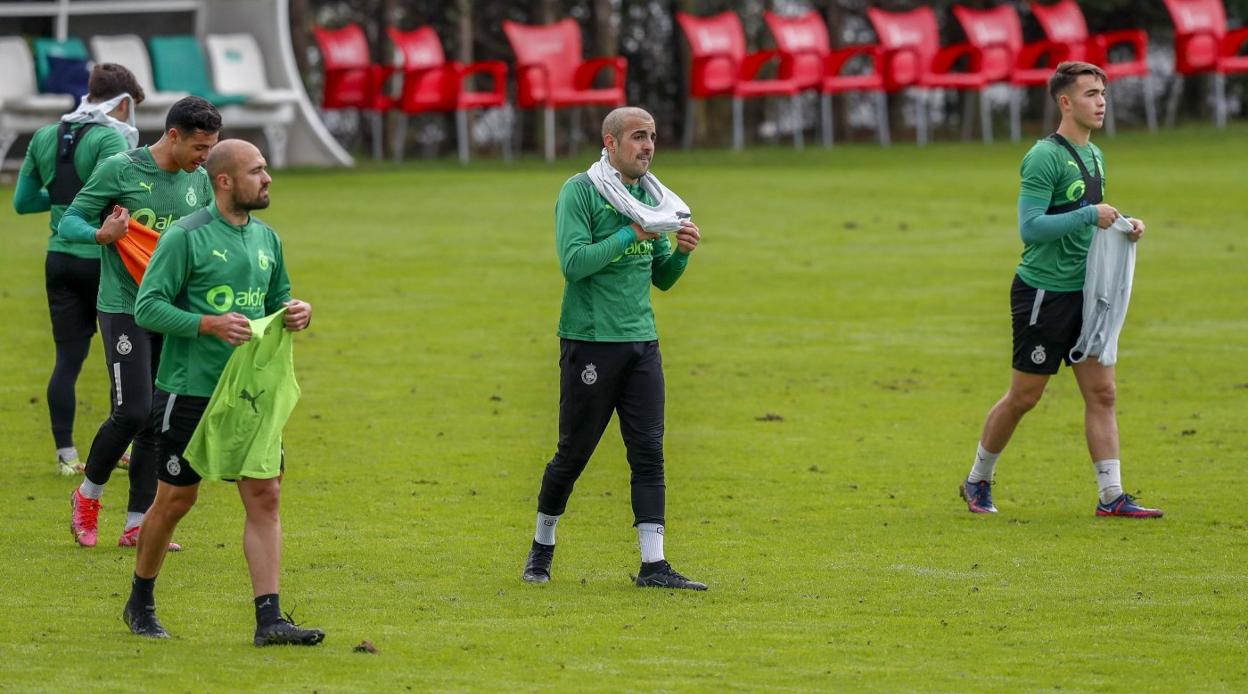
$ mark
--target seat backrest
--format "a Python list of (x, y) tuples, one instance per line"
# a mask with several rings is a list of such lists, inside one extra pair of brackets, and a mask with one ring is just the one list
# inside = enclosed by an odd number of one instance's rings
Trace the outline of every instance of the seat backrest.
[(155, 92), (151, 63), (142, 39), (138, 35), (131, 35), (95, 36), (90, 39), (93, 56), (97, 62), (117, 63), (126, 67), (135, 77), (139, 85), (147, 93)]
[(153, 37), (148, 41), (152, 61), (153, 79), (156, 88), (161, 91), (186, 92), (206, 98), (212, 91), (208, 71), (199, 42), (194, 36), (186, 35)]
[(546, 71), (551, 89), (572, 88), (574, 83), (573, 77), (578, 66), (583, 63), (581, 29), (574, 19), (568, 18), (550, 25), (529, 25), (504, 20), (503, 28), (517, 60), (517, 72), (521, 79), (523, 90), (527, 72), (526, 68), (541, 67)]
[(213, 73), (215, 90), (227, 94), (257, 95), (270, 91), (267, 80), (263, 55), (254, 36), (247, 34), (214, 34), (207, 36), (205, 40)]
[(423, 26), (411, 31), (404, 32), (392, 27), (387, 28), (389, 35), (399, 57), (402, 61), (401, 66), (407, 70), (426, 70), (443, 66), (446, 62), (445, 53), (439, 36), (431, 26)]
[(58, 41), (52, 38), (42, 37), (34, 39), (34, 54), (35, 72), (38, 86), (41, 91), (44, 87), (50, 70), (49, 57), (80, 59), (90, 59), (85, 45), (79, 38), (69, 37), (64, 41)]
[(1216, 65), (1219, 56), (1220, 42), (1226, 31), (1225, 11), (1221, 0), (1164, 0), (1175, 28), (1176, 69), (1183, 75), (1210, 69)]
[(0, 37), (0, 64), (4, 65), (4, 78), (0, 80), (0, 101), (13, 98), (27, 97), (37, 93), (37, 87), (33, 57), (25, 39), (13, 36)]
[[(1088, 30), (1083, 13), (1074, 0), (1063, 0), (1051, 5), (1032, 4), (1031, 8), (1048, 39), (1052, 41), (1080, 47), (1079, 53), (1088, 39)], [(1082, 59), (1082, 56), (1076, 58), (1073, 52), (1070, 59)]]
[(352, 23), (338, 29), (330, 29), (319, 26), (314, 26), (314, 35), (321, 53), (323, 69), (329, 71), (367, 68), (372, 62), (367, 38), (362, 28), (357, 24)]
[(886, 51), (907, 50), (895, 55), (883, 65), (885, 82), (894, 87), (914, 84), (930, 71), (933, 58), (939, 50), (939, 32), (934, 12), (926, 6), (905, 12), (890, 12), (871, 7), (867, 9), (868, 17), (876, 32), (880, 47)]
[(1008, 5), (1002, 5), (986, 10), (974, 9), (955, 4), (953, 11), (966, 36), (968, 42), (982, 51), (981, 70), (989, 81), (998, 81), (1008, 78), (1014, 67), (1018, 52), (1022, 49), (1023, 41), (1021, 22), (1014, 8)]
[(707, 17), (699, 17), (681, 12), (677, 14), (678, 21), (687, 38), (691, 56), (694, 60), (711, 57), (727, 57), (739, 64), (746, 54), (744, 30), (738, 15), (730, 10)]
[(777, 49), (787, 57), (782, 63), (780, 78), (793, 80), (802, 88), (818, 85), (822, 81), (824, 69), (823, 65), (824, 59), (830, 52), (830, 42), (827, 28), (819, 13), (813, 10), (798, 16), (782, 16), (769, 11), (764, 13), (764, 18), (772, 33)]

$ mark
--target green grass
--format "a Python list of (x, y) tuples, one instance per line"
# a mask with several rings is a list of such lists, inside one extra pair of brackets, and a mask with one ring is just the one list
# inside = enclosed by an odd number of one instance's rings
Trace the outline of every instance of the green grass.
[[(266, 218), (282, 234), (296, 294), (315, 305), (315, 328), (298, 340), (296, 361), (304, 396), (287, 429), (289, 472), (284, 489), (284, 605), (330, 634), (318, 650), (255, 650), (237, 494), (225, 484), (209, 484), (176, 536), (189, 550), (167, 561), (156, 594), (173, 641), (153, 644), (130, 637), (118, 617), (133, 564), (132, 553), (111, 546), (124, 518), (125, 478), (117, 474), (105, 497), (100, 548), (81, 551), (67, 533), (69, 481), (54, 475), (43, 392), (52, 357), (41, 281), (44, 216), (16, 218), (4, 189), (0, 367), (0, 508), (0, 691), (126, 690), (223, 691), (281, 686), (292, 691), (561, 690), (1244, 690), (1248, 685), (1248, 614), (1243, 473), (1248, 440), (1248, 279), (1243, 218), (1248, 129), (1239, 124), (1223, 132), (1199, 128), (1100, 139), (1108, 160), (1108, 201), (1148, 222), (1118, 368), (1125, 486), (1168, 512), (1161, 522), (1097, 520), (1078, 390), (1065, 370), (1023, 425), (998, 467), (998, 517), (974, 517), (954, 495), (968, 469), (985, 412), (1006, 387), (1009, 370), (1008, 286), (1020, 247), (1014, 223), (1018, 163), (1027, 145), (846, 146), (829, 151), (659, 152), (656, 171), (692, 205), (706, 239), (673, 292), (654, 295), (668, 382), (668, 555), (677, 568), (712, 585), (704, 595), (637, 590), (628, 581), (638, 565), (623, 451), (613, 427), (582, 478), (563, 522), (553, 584), (534, 588), (518, 579), (531, 534), (537, 486), (556, 437), (557, 318), (562, 285), (553, 251), (552, 204), (560, 183), (595, 156), (559, 163), (369, 166), (350, 172), (278, 172)], [(80, 381), (77, 443), (84, 453), (108, 403), (97, 344)], [(381, 654), (351, 652), (367, 638)]]

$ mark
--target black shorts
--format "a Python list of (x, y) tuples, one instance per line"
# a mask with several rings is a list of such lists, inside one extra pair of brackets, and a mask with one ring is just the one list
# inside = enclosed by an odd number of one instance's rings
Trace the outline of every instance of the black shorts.
[(202, 479), (182, 456), (209, 403), (209, 398), (184, 395), (170, 394), (157, 387), (153, 400), (152, 414), (158, 435), (158, 456), (157, 476), (160, 481), (176, 486), (187, 486), (198, 484)]
[[(204, 397), (172, 394), (157, 388), (154, 393), (152, 412), (158, 434), (158, 459), (157, 476), (160, 481), (176, 486), (191, 486), (201, 482), (202, 478), (182, 456), (208, 406), (210, 398)], [(284, 448), (282, 452), (281, 469), (284, 473)]]
[(1033, 288), (1016, 275), (1011, 290), (1011, 311), (1013, 330), (1013, 369), (1027, 373), (1051, 375), (1057, 373), (1063, 360), (1071, 366), (1069, 352), (1076, 344), (1082, 328), (1083, 291), (1059, 292)]
[(96, 332), (96, 306), (100, 275), (100, 259), (81, 258), (65, 253), (51, 251), (46, 254), (45, 267), (45, 284), (54, 340), (59, 343), (90, 338)]

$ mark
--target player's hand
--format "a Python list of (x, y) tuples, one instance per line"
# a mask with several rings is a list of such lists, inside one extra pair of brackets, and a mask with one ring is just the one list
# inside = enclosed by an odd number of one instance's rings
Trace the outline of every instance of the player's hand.
[(1096, 204), (1097, 217), (1096, 224), (1099, 228), (1107, 228), (1118, 218), (1119, 214), (1117, 209), (1107, 204)]
[(128, 210), (120, 206), (114, 206), (112, 213), (105, 219), (95, 234), (96, 243), (100, 245), (106, 245), (114, 242), (125, 236), (128, 232), (129, 215)]
[(310, 304), (299, 300), (291, 300), (284, 303), (287, 310), (284, 316), (284, 324), (287, 330), (294, 332), (300, 331), (306, 329), (310, 323), (312, 308)]
[(634, 222), (631, 226), (638, 241), (652, 240), (658, 238), (660, 234), (659, 233), (649, 232), (643, 229), (639, 224)]
[(692, 221), (686, 220), (682, 220), (681, 227), (676, 233), (676, 241), (679, 252), (686, 254), (692, 253), (696, 248), (700, 240), (700, 230)]
[(248, 319), (240, 313), (232, 312), (214, 316), (206, 315), (201, 318), (199, 329), (199, 335), (213, 335), (233, 346), (237, 346), (250, 340), (252, 335)]
[(1133, 230), (1127, 234), (1129, 241), (1136, 242), (1141, 238), (1145, 231), (1145, 225), (1140, 219), (1131, 218), (1130, 220)]

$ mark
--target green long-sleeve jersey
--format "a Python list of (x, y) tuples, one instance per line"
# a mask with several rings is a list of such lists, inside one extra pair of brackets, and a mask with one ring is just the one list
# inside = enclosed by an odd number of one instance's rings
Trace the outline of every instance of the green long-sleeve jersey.
[[(162, 234), (174, 222), (209, 205), (213, 199), (211, 184), (205, 170), (168, 172), (158, 167), (148, 147), (141, 147), (109, 157), (99, 164), (63, 216), (58, 229), (59, 236), (73, 243), (95, 244), (94, 234), (102, 218), (110, 214), (114, 204), (128, 209), (132, 219)], [(137, 287), (113, 243), (101, 248), (101, 276), (97, 305), (99, 312), (133, 314)]]
[(202, 397), (210, 397), (234, 348), (216, 336), (198, 334), (201, 317), (237, 311), (253, 321), (279, 309), (290, 297), (290, 283), (284, 264), (281, 242), (274, 230), (253, 215), (244, 226), (235, 226), (223, 218), (215, 203), (174, 223), (162, 234), (138, 292), (134, 317), (140, 326), (165, 335), (156, 385), (167, 392)]
[[(631, 227), (632, 220), (614, 209), (596, 189), (586, 173), (569, 178), (559, 193), (555, 209), (556, 241), (561, 269), (566, 280), (557, 335), (567, 339), (607, 342), (655, 341), (657, 334), (650, 297), (650, 284), (667, 291), (681, 277), (688, 263), (688, 254), (675, 250), (665, 234), (654, 240), (638, 241)], [(649, 204), (653, 203), (640, 184), (626, 187), (634, 197)]]
[[(1025, 156), (1020, 167), (1020, 229), (1024, 234), (1024, 249), (1016, 273), (1030, 286), (1051, 291), (1078, 291), (1083, 288), (1087, 256), (1096, 228), (1096, 211), (1093, 205), (1060, 215), (1042, 215), (1061, 219), (1036, 220), (1034, 209), (1075, 202), (1083, 198), (1085, 187), (1078, 165), (1063, 147), (1046, 138), (1038, 141)], [(1088, 171), (1102, 176), (1102, 192), (1105, 188), (1104, 157), (1097, 146), (1090, 142), (1086, 145), (1073, 145)], [(1026, 233), (1031, 225), (1042, 228), (1032, 237)], [(1058, 228), (1046, 234), (1043, 228), (1047, 220), (1049, 228)]]

